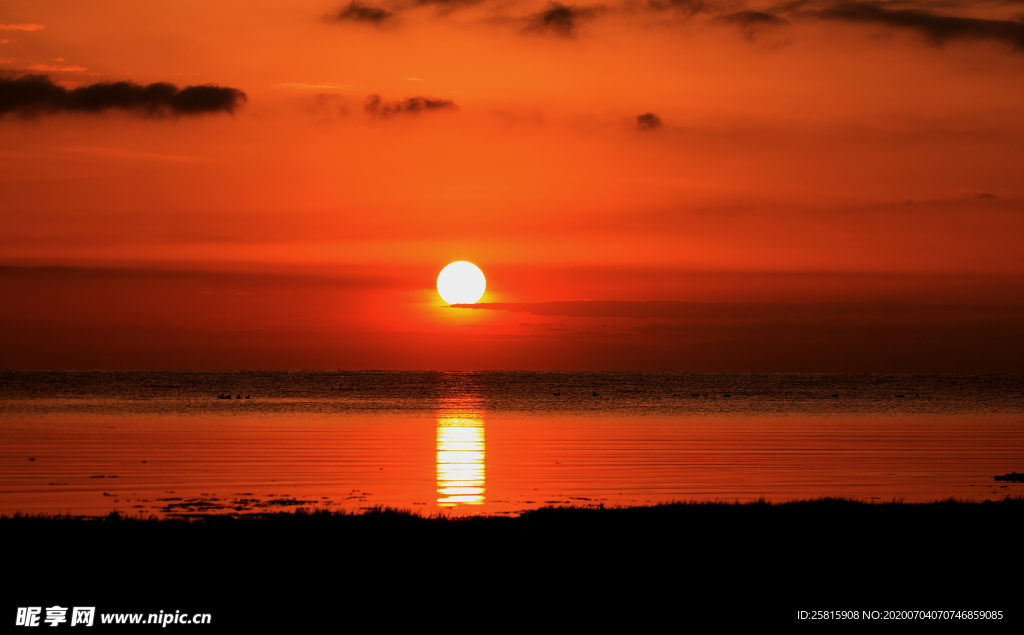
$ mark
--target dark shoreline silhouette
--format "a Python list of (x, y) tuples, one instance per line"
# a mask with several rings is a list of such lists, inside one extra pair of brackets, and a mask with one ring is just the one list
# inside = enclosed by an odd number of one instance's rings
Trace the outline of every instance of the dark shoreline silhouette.
[[(0, 527), (25, 523), (38, 523), (55, 525), (119, 523), (141, 525), (187, 523), (196, 524), (227, 522), (286, 522), (312, 518), (329, 519), (333, 522), (355, 522), (359, 518), (375, 518), (402, 519), (430, 524), (464, 523), (475, 524), (515, 522), (526, 522), (539, 516), (563, 519), (576, 514), (592, 514), (603, 519), (635, 517), (672, 517), (680, 513), (707, 514), (714, 510), (730, 509), (737, 513), (754, 513), (748, 510), (772, 509), (779, 513), (831, 512), (842, 509), (852, 513), (877, 514), (881, 510), (918, 510), (900, 513), (921, 513), (927, 509), (980, 509), (995, 506), (1021, 507), (1019, 511), (1024, 519), (1024, 495), (1008, 495), (1000, 500), (961, 500), (952, 498), (927, 502), (906, 502), (902, 499), (888, 501), (855, 499), (843, 497), (826, 497), (776, 502), (761, 500), (745, 502), (713, 501), (677, 501), (647, 505), (608, 506), (602, 504), (561, 504), (523, 510), (515, 515), (465, 515), (443, 512), (426, 516), (418, 510), (384, 506), (362, 507), (359, 511), (318, 508), (315, 502), (295, 499), (273, 500), (269, 503), (310, 504), (291, 511), (260, 511), (258, 507), (241, 513), (220, 513), (177, 515), (163, 517), (114, 511), (100, 516), (43, 513), (33, 514), (18, 512), (0, 515)], [(1013, 473), (992, 477), (998, 481), (1015, 481), (1024, 479), (1024, 474)]]
[[(936, 501), (931, 503), (867, 502), (830, 498), (782, 503), (679, 503), (630, 508), (549, 507), (526, 512), (517, 517), (429, 517), (381, 507), (359, 514), (320, 510), (163, 520), (113, 515), (101, 518), (20, 515), (0, 517), (0, 534), (14, 546), (5, 565), (9, 579), (20, 582), (9, 600), (10, 606), (47, 605), (58, 602), (140, 612), (151, 609), (210, 611), (221, 626), (334, 624), (341, 614), (386, 615), (390, 624), (420, 623), (440, 610), (497, 621), (546, 619), (546, 623), (627, 622), (635, 626), (678, 613), (684, 622), (697, 624), (708, 611), (761, 623), (796, 623), (796, 610), (938, 609), (1003, 610), (1010, 621), (1019, 602), (1016, 583), (1023, 560), (1017, 537), (1024, 518), (1024, 497), (1009, 497), (997, 502)], [(60, 567), (44, 566), (59, 557)]]

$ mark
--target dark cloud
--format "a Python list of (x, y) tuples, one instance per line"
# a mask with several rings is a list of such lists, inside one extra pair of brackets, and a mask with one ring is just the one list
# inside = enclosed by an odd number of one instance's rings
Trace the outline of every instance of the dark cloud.
[(189, 86), (182, 89), (168, 83), (138, 84), (131, 82), (106, 82), (71, 89), (55, 84), (46, 75), (24, 75), (17, 78), (0, 78), (0, 115), (16, 112), (26, 115), (45, 113), (96, 113), (111, 109), (119, 109), (150, 116), (191, 115), (221, 112), (232, 113), (246, 101), (246, 94), (237, 89), (212, 85)]
[(331, 22), (352, 22), (372, 24), (380, 26), (394, 20), (396, 14), (389, 10), (364, 4), (354, 0), (346, 6), (339, 10), (324, 16), (324, 21)]
[(875, 24), (895, 28), (901, 28), (918, 32), (934, 45), (941, 45), (949, 41), (959, 39), (973, 39), (997, 41), (1024, 52), (1024, 21), (996, 20), (943, 15), (920, 9), (893, 9), (881, 2), (842, 2), (825, 8), (808, 12), (819, 19), (860, 23)]
[(523, 32), (536, 34), (551, 35), (568, 38), (575, 37), (580, 22), (592, 19), (602, 12), (603, 8), (594, 6), (582, 7), (571, 5), (565, 5), (558, 2), (550, 2), (544, 9), (527, 17)]
[(638, 129), (646, 131), (658, 129), (664, 125), (662, 121), (655, 113), (647, 112), (636, 117), (636, 124)]
[(379, 95), (374, 94), (367, 97), (364, 106), (365, 111), (374, 116), (387, 117), (402, 114), (415, 114), (433, 111), (451, 109), (457, 109), (456, 104), (451, 100), (435, 99), (418, 96), (409, 98), (403, 101), (384, 102)]

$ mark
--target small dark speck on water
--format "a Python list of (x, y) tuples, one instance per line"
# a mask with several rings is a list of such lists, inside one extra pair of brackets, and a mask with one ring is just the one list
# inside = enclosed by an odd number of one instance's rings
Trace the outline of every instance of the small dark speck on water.
[(29, 461), (35, 461), (35, 458), (33, 457), (28, 458)]

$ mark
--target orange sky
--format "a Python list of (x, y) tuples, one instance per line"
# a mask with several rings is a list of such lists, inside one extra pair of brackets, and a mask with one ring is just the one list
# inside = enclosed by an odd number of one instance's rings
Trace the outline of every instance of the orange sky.
[[(0, 366), (106, 368), (467, 368), (1023, 372), (1024, 188), (1024, 26), (1019, 2), (833, 2), (763, 3), (633, 0), (613, 5), (482, 1), (75, 3), (14, 0), (0, 12)], [(93, 110), (74, 105), (75, 89), (122, 81), (236, 89), (246, 96), (201, 112), (182, 110), (172, 98), (151, 108), (93, 101)], [(433, 287), (438, 270), (460, 258), (478, 263), (489, 279), (484, 309), (446, 309)], [(25, 97), (24, 75), (45, 75), (55, 97)]]

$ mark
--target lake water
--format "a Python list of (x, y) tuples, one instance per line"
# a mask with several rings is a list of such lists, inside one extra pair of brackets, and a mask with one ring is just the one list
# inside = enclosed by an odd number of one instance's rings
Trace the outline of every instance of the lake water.
[(316, 507), (351, 511), (388, 505), (429, 514), (504, 514), (547, 505), (632, 505), (684, 500), (787, 500), (836, 495), (867, 500), (997, 499), (1024, 491), (1022, 485), (993, 481), (993, 475), (1024, 471), (1024, 376), (935, 376), (639, 373), (375, 372), (1, 371), (0, 376), (0, 512), (100, 514), (114, 511), (149, 514), (244, 513)]

